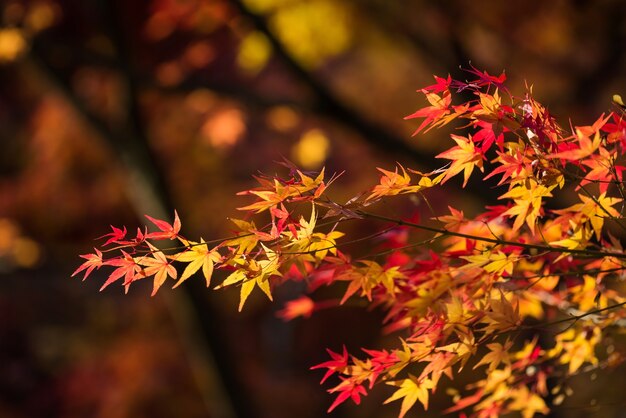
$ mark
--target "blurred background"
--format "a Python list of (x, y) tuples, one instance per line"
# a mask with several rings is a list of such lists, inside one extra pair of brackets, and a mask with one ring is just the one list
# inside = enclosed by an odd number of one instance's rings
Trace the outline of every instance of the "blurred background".
[[(281, 172), (276, 162), (286, 158), (309, 171), (326, 166), (327, 173), (347, 172), (333, 187), (332, 196), (342, 201), (364, 190), (377, 179), (376, 166), (391, 168), (397, 162), (422, 171), (436, 167), (433, 156), (449, 138), (445, 131), (410, 137), (417, 125), (402, 118), (425, 104), (415, 90), (431, 83), (433, 74), (470, 78), (460, 67), (507, 73), (512, 92), (520, 94), (532, 83), (536, 97), (566, 126), (589, 124), (609, 109), (612, 93), (626, 94), (626, 3), (620, 0), (527, 2), (336, 0), (55, 0), (0, 1), (0, 10), (0, 418), (9, 417), (206, 417), (243, 418), (324, 417), (332, 399), (318, 383), (323, 374), (308, 367), (326, 360), (325, 346), (338, 351), (344, 341), (350, 350), (380, 347), (379, 314), (354, 307), (325, 311), (308, 320), (285, 323), (275, 317), (283, 302), (298, 295), (298, 287), (277, 290), (277, 304), (253, 296), (242, 313), (236, 313), (238, 291), (207, 291), (200, 277), (192, 279), (179, 291), (164, 290), (150, 299), (150, 283), (138, 283), (126, 297), (118, 286), (97, 292), (105, 276), (96, 272), (84, 283), (70, 275), (111, 224), (133, 228), (144, 223), (143, 214), (170, 220), (175, 207), (180, 212), (186, 237), (212, 239), (229, 235), (226, 216), (237, 216), (236, 208), (248, 202), (234, 194), (254, 186), (252, 174)], [(585, 383), (575, 403), (555, 410), (553, 416), (619, 416), (625, 379), (624, 372)], [(361, 408), (345, 403), (331, 417), (395, 417), (400, 406), (380, 406), (389, 393), (382, 388), (366, 398)], [(464, 195), (450, 194), (440, 200), (461, 207), (481, 203), (470, 187)], [(447, 402), (443, 393), (434, 398), (430, 417)]]

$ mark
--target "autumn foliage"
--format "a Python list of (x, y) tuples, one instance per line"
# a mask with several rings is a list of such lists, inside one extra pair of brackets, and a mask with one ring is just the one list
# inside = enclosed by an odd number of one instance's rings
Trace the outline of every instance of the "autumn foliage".
[[(429, 173), (402, 166), (380, 170), (380, 181), (365, 192), (345, 202), (332, 201), (325, 192), (338, 177), (300, 171), (285, 161), (288, 176), (258, 176), (259, 187), (239, 193), (253, 200), (241, 207), (242, 219), (232, 219), (233, 235), (223, 239), (193, 241), (181, 234), (181, 221), (176, 213), (172, 223), (149, 218), (153, 226), (129, 235), (126, 229), (113, 227), (103, 244), (73, 273), (86, 278), (95, 269), (113, 269), (102, 287), (120, 283), (127, 290), (134, 281), (152, 278), (154, 295), (169, 278), (175, 287), (200, 272), (209, 288), (236, 288), (240, 293), (240, 311), (253, 291), (262, 291), (271, 301), (274, 288), (288, 281), (305, 281), (308, 293), (288, 303), (280, 313), (283, 318), (308, 317), (317, 310), (341, 305), (354, 297), (385, 313), (382, 331), (398, 335), (396, 347), (363, 348), (361, 353), (328, 350), (329, 360), (312, 368), (325, 370), (322, 382), (335, 380), (328, 391), (336, 396), (328, 411), (350, 398), (357, 403), (376, 385), (392, 387), (386, 403), (400, 401), (400, 418), (417, 403), (428, 409), (429, 397), (441, 386), (444, 376), (454, 382), (463, 369), (475, 369), (474, 382), (446, 392), (453, 398), (448, 411), (471, 417), (495, 417), (515, 411), (525, 418), (548, 411), (570, 394), (566, 383), (573, 375), (614, 366), (623, 360), (623, 354), (610, 342), (615, 333), (623, 332), (626, 319), (624, 285), (625, 254), (620, 240), (626, 230), (622, 214), (624, 209), (623, 161), (626, 148), (626, 123), (618, 96), (615, 111), (601, 116), (590, 126), (562, 127), (533, 96), (530, 87), (523, 97), (514, 97), (505, 86), (506, 75), (495, 76), (471, 68), (468, 81), (436, 76), (434, 84), (420, 90), (429, 104), (405, 119), (419, 119), (415, 134), (454, 123), (457, 128), (448, 149), (436, 155), (442, 167)], [(433, 212), (428, 193), (460, 175), (464, 186), (475, 175), (497, 179), (497, 199), (481, 213), (467, 214), (451, 205), (446, 213), (400, 218), (384, 214), (380, 201), (418, 196), (423, 210)], [(387, 243), (380, 251), (362, 258), (348, 253), (350, 244), (373, 241)], [(352, 237), (340, 231), (347, 221), (377, 226), (376, 233)], [(324, 286), (336, 286), (341, 293), (337, 301), (316, 300), (315, 291)], [(226, 272), (220, 282), (213, 278), (215, 271)]]

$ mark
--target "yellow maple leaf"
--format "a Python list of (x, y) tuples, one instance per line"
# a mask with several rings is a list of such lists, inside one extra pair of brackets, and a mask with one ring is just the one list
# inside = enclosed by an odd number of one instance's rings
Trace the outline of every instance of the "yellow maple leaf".
[(503, 292), (500, 292), (500, 298), (492, 298), (489, 303), (489, 307), (490, 309), (485, 312), (485, 316), (482, 321), (486, 326), (484, 330), (487, 334), (513, 329), (520, 325), (521, 321), (519, 314), (519, 305), (511, 303), (505, 296)]
[(202, 268), (203, 275), (205, 279), (207, 287), (210, 286), (211, 278), (214, 267), (214, 263), (221, 261), (221, 257), (216, 249), (210, 250), (202, 238), (200, 243), (191, 241), (182, 240), (184, 244), (190, 247), (188, 251), (170, 256), (170, 258), (180, 262), (187, 262), (189, 263), (183, 272), (178, 281), (174, 286), (174, 289), (180, 285), (192, 275)]
[(512, 274), (517, 257), (513, 255), (507, 255), (500, 251), (485, 251), (477, 255), (467, 256), (460, 257), (470, 262), (465, 266), (474, 267), (482, 267), (486, 272), (501, 275), (505, 272), (510, 275)]
[[(380, 179), (379, 184), (372, 189), (370, 194), (365, 201), (379, 198), (385, 196), (391, 196), (400, 194), (415, 193), (438, 184), (442, 177), (442, 174), (433, 178), (426, 174), (413, 170), (409, 170), (415, 173), (421, 175), (421, 177), (417, 184), (411, 184), (411, 178), (402, 165), (398, 164), (394, 172), (380, 168), (376, 168), (383, 174)], [(401, 173), (397, 170), (400, 166)]]
[[(589, 228), (587, 224), (577, 224), (570, 220), (571, 231), (566, 238), (559, 240), (549, 242), (551, 246), (563, 247), (567, 249), (580, 249), (585, 248), (588, 242), (592, 235), (592, 232)], [(563, 257), (567, 253), (563, 253), (559, 258), (559, 259)]]
[(605, 191), (596, 197), (586, 196), (582, 194), (578, 195), (582, 203), (579, 203), (560, 211), (555, 211), (556, 213), (573, 212), (578, 212), (583, 214), (591, 224), (597, 239), (600, 239), (601, 233), (605, 218), (610, 217), (620, 218), (621, 214), (612, 207), (623, 200), (621, 198), (607, 197)]
[(154, 275), (154, 279), (152, 297), (156, 294), (158, 290), (169, 277), (176, 279), (177, 275), (177, 271), (167, 258), (164, 253), (156, 248), (152, 244), (148, 243), (148, 246), (152, 252), (151, 255), (144, 256), (137, 259), (137, 264), (145, 267), (143, 273), (146, 277)]
[(541, 215), (543, 198), (552, 196), (551, 191), (556, 185), (546, 187), (538, 183), (532, 179), (525, 180), (527, 181), (517, 183), (506, 193), (499, 197), (499, 199), (513, 199), (514, 205), (506, 211), (502, 215), (516, 216), (513, 227), (513, 231), (517, 231), (525, 222), (528, 226), (534, 235), (535, 229), (535, 225), (537, 218)]
[(595, 354), (595, 348), (600, 339), (602, 333), (599, 327), (596, 326), (591, 329), (580, 328), (570, 328), (556, 336), (556, 345), (546, 354), (550, 357), (559, 357), (559, 363), (568, 365), (568, 372), (571, 374), (575, 373), (586, 361), (592, 364), (597, 364), (598, 360)]
[(491, 343), (486, 345), (490, 352), (483, 357), (474, 367), (474, 370), (482, 365), (488, 365), (488, 372), (492, 372), (498, 367), (500, 363), (504, 363), (510, 366), (510, 360), (509, 351), (512, 345), (512, 341), (507, 340), (504, 345), (499, 343)]
[(235, 271), (228, 276), (221, 284), (214, 288), (219, 289), (236, 284), (241, 286), (240, 291), (240, 301), (238, 310), (241, 311), (247, 299), (254, 288), (258, 286), (269, 299), (273, 300), (270, 283), (269, 279), (273, 276), (281, 276), (282, 274), (279, 270), (280, 264), (279, 255), (274, 251), (262, 244), (261, 245), (266, 258), (259, 260), (248, 259), (244, 256), (240, 256), (230, 260), (229, 263), (235, 265)]
[(511, 395), (512, 401), (507, 407), (514, 411), (520, 411), (523, 418), (533, 418), (537, 412), (542, 414), (546, 414), (550, 411), (542, 397), (535, 393), (530, 392), (527, 386), (521, 385), (513, 390), (512, 390)]
[(238, 236), (224, 241), (223, 244), (226, 246), (234, 246), (238, 247), (236, 254), (246, 254), (251, 252), (255, 248), (259, 241), (258, 237), (255, 233), (257, 230), (254, 222), (249, 222), (242, 220), (230, 218), (230, 221), (234, 223), (239, 230)]
[(387, 382), (388, 385), (395, 386), (399, 388), (383, 403), (386, 404), (396, 400), (402, 399), (401, 409), (398, 418), (403, 418), (410, 408), (419, 400), (424, 407), (424, 409), (428, 409), (428, 401), (429, 397), (428, 390), (433, 388), (433, 383), (428, 379), (422, 379), (421, 381), (413, 375), (409, 374), (409, 378), (398, 381)]
[(444, 223), (444, 229), (448, 231), (458, 231), (460, 226), (468, 222), (465, 218), (462, 210), (458, 210), (450, 206), (447, 206), (451, 214), (437, 217), (433, 218), (439, 221)]

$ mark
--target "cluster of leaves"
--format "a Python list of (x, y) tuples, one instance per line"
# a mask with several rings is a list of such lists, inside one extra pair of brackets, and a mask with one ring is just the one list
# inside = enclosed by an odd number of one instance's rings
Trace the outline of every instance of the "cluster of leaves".
[[(273, 288), (287, 281), (306, 281), (309, 295), (322, 286), (344, 286), (344, 295), (337, 301), (317, 301), (306, 295), (288, 303), (280, 313), (285, 319), (310, 315), (316, 310), (345, 303), (349, 298), (359, 298), (385, 312), (383, 331), (399, 333), (397, 348), (366, 349), (359, 355), (329, 350), (330, 360), (314, 367), (327, 370), (322, 382), (332, 377), (339, 382), (328, 391), (337, 395), (328, 411), (350, 398), (357, 403), (378, 383), (395, 388), (386, 402), (401, 401), (399, 418), (418, 402), (426, 409), (443, 376), (453, 380), (466, 366), (478, 370), (478, 379), (461, 390), (450, 390), (455, 405), (446, 411), (472, 417), (495, 417), (516, 411), (526, 418), (549, 411), (547, 396), (557, 405), (569, 394), (568, 379), (583, 372), (614, 366), (624, 357), (611, 342), (614, 333), (623, 332), (626, 319), (623, 285), (626, 256), (618, 238), (626, 229), (622, 217), (625, 194), (620, 163), (626, 150), (626, 126), (621, 109), (599, 118), (592, 125), (564, 129), (532, 95), (531, 88), (522, 99), (512, 96), (505, 86), (505, 75), (494, 76), (471, 69), (472, 81), (435, 77), (436, 83), (421, 90), (430, 104), (406, 118), (423, 118), (416, 132), (439, 128), (455, 120), (464, 121), (463, 135), (453, 135), (450, 148), (436, 156), (449, 162), (430, 174), (398, 166), (394, 171), (381, 169), (380, 183), (344, 204), (330, 200), (324, 192), (336, 178), (325, 179), (325, 173), (303, 173), (291, 165), (289, 177), (258, 177), (259, 187), (240, 193), (256, 200), (240, 209), (247, 214), (245, 220), (231, 219), (237, 232), (229, 239), (193, 242), (181, 236), (178, 215), (172, 224), (149, 218), (159, 231), (138, 230), (134, 239), (126, 238), (126, 229), (113, 228), (101, 250), (81, 256), (87, 260), (75, 271), (86, 276), (99, 267), (114, 267), (102, 288), (120, 280), (127, 289), (134, 281), (154, 277), (154, 294), (168, 278), (177, 279), (175, 287), (201, 269), (208, 287), (215, 268), (230, 272), (215, 288), (240, 287), (240, 311), (256, 286), (271, 299)], [(462, 173), (464, 186), (477, 167), (488, 178), (498, 176), (501, 204), (487, 207), (485, 212), (466, 217), (463, 211), (449, 206), (449, 214), (434, 214), (431, 220), (419, 221), (389, 217), (372, 209), (381, 200), (417, 194), (426, 203), (429, 190)], [(365, 257), (352, 257), (344, 248), (358, 241), (370, 242), (375, 239), (387, 242), (387, 250)], [(376, 234), (348, 239), (339, 229), (346, 220), (382, 225)], [(559, 203), (573, 191), (578, 203), (559, 209)], [(551, 329), (551, 337), (538, 339), (541, 329)], [(458, 96), (462, 103), (453, 104), (453, 96)]]

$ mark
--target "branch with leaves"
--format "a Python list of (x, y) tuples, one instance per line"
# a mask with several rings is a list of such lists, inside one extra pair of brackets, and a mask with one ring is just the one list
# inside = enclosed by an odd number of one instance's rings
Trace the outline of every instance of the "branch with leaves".
[[(258, 176), (259, 187), (239, 193), (254, 200), (241, 208), (243, 219), (232, 219), (234, 236), (210, 241), (183, 238), (177, 213), (172, 223), (147, 217), (157, 230), (140, 229), (130, 238), (126, 229), (113, 227), (99, 250), (82, 256), (86, 260), (73, 274), (88, 277), (95, 269), (113, 268), (102, 288), (119, 282), (127, 289), (137, 280), (153, 278), (153, 296), (166, 281), (174, 278), (176, 287), (200, 271), (210, 287), (215, 270), (228, 272), (215, 289), (238, 287), (241, 311), (252, 292), (260, 290), (271, 300), (274, 288), (288, 281), (306, 282), (306, 294), (286, 304), (280, 315), (284, 318), (308, 317), (318, 310), (341, 306), (353, 297), (386, 313), (381, 330), (398, 335), (398, 346), (364, 350), (360, 355), (328, 350), (330, 360), (313, 368), (326, 370), (323, 380), (336, 379), (329, 392), (337, 395), (329, 411), (351, 398), (357, 404), (374, 386), (385, 384), (394, 390), (385, 402), (401, 401), (399, 418), (419, 402), (426, 410), (430, 395), (440, 386), (443, 375), (452, 381), (466, 368), (476, 369), (474, 383), (450, 391), (454, 405), (445, 411), (472, 417), (493, 417), (515, 412), (526, 418), (551, 409), (545, 400), (550, 393), (556, 406), (568, 395), (567, 380), (584, 371), (613, 367), (624, 359), (619, 348), (602, 348), (613, 332), (623, 328), (626, 317), (624, 287), (626, 257), (619, 236), (625, 231), (623, 165), (626, 142), (626, 123), (622, 108), (598, 118), (594, 124), (563, 129), (529, 91), (521, 98), (509, 94), (504, 73), (496, 76), (471, 68), (468, 81), (436, 76), (434, 84), (420, 90), (429, 104), (406, 118), (421, 120), (416, 133), (462, 121), (468, 136), (451, 135), (450, 147), (435, 157), (446, 161), (441, 168), (427, 173), (398, 165), (394, 170), (380, 169), (380, 181), (364, 193), (345, 202), (332, 201), (325, 192), (338, 177), (303, 172), (285, 161), (288, 176)], [(462, 173), (463, 185), (479, 170), (486, 179), (498, 176), (499, 203), (469, 217), (462, 210), (449, 206), (448, 213), (435, 213), (428, 196)], [(376, 208), (381, 201), (418, 196), (432, 219), (421, 222), (419, 216), (391, 217)], [(341, 231), (346, 222), (361, 222), (380, 227), (374, 234), (356, 238)], [(338, 287), (343, 294), (335, 300), (316, 300), (316, 289), (328, 286)], [(560, 210), (547, 207), (550, 200), (569, 193), (578, 201)], [(348, 251), (356, 242), (367, 242), (381, 249), (361, 257)], [(537, 338), (546, 328), (553, 332), (552, 338)], [(549, 389), (548, 376), (558, 381)]]

